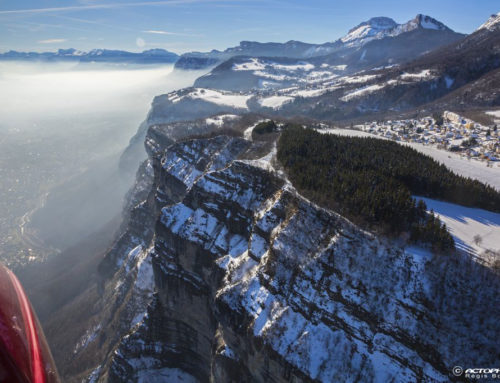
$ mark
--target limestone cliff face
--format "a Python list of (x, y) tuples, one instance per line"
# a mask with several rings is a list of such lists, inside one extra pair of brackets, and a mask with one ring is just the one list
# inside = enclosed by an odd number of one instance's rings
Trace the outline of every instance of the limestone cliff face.
[(279, 170), (273, 168), (273, 152), (258, 161), (244, 159), (255, 144), (244, 139), (224, 136), (173, 142), (170, 131), (152, 128), (145, 139), (149, 160), (140, 167), (135, 188), (130, 192), (122, 234), (101, 264), (101, 282), (94, 315), (87, 320), (87, 332), (83, 333), (75, 350), (67, 376), (75, 381), (83, 377), (92, 382), (155, 381), (211, 382), (445, 382), (455, 379), (450, 373), (453, 366), (491, 366), (498, 360), (497, 341), (490, 334), (499, 334), (499, 305), (489, 305), (495, 298), (499, 279), (480, 266), (466, 260), (435, 257), (419, 249), (403, 249), (391, 241), (378, 238), (361, 230), (336, 213), (320, 208), (299, 195)]

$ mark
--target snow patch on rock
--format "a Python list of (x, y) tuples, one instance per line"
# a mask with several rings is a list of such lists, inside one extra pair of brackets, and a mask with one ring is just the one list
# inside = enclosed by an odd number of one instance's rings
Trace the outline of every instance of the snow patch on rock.
[(214, 125), (218, 127), (222, 127), (226, 121), (231, 120), (235, 120), (240, 118), (239, 116), (232, 114), (224, 114), (226, 115), (221, 115), (208, 118), (205, 120), (207, 125)]
[(357, 98), (376, 92), (381, 89), (384, 88), (384, 85), (374, 84), (357, 89), (354, 91), (346, 93), (343, 97), (339, 98), (343, 101), (349, 101), (353, 99)]
[(500, 28), (500, 11), (499, 13), (491, 15), (489, 19), (478, 28), (478, 30), (485, 29), (492, 31), (498, 28)]
[(400, 76), (401, 79), (406, 80), (417, 80), (428, 79), (432, 78), (431, 72), (428, 68), (417, 73), (405, 73)]

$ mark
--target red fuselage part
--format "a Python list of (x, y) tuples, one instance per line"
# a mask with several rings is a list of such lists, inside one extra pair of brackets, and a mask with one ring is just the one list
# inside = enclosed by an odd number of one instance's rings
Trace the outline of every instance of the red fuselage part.
[(16, 276), (8, 269), (0, 264), (0, 382), (52, 383), (59, 382), (57, 374), (50, 352), (37, 319), (22, 286)]

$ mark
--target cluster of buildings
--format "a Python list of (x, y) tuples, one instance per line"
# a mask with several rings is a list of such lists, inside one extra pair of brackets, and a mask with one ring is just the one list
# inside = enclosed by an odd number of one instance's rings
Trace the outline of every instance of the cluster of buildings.
[(444, 112), (441, 119), (436, 120), (431, 117), (403, 120), (366, 123), (355, 127), (366, 132), (386, 138), (398, 141), (411, 142), (434, 146), (439, 149), (455, 152), (474, 159), (490, 162), (495, 161), (500, 161), (500, 129), (496, 125), (490, 126), (485, 126), (452, 112)]

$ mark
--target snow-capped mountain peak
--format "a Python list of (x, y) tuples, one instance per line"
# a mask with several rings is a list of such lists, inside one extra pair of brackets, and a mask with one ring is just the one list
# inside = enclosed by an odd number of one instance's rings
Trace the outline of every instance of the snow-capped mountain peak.
[(57, 55), (62, 56), (81, 56), (86, 54), (86, 52), (72, 48), (68, 48), (70, 49), (58, 49), (57, 54)]
[(485, 29), (492, 30), (500, 28), (500, 12), (496, 14), (492, 14), (488, 20), (478, 28), (478, 30)]
[(426, 15), (418, 14), (415, 18), (406, 23), (401, 25), (402, 29), (402, 32), (410, 31), (419, 28), (435, 30), (443, 30), (450, 29), (442, 23), (431, 17)]
[(392, 29), (398, 25), (393, 19), (386, 17), (375, 17), (366, 21), (351, 29), (348, 34), (341, 38), (341, 42), (348, 44), (359, 42), (363, 43), (375, 38), (379, 34), (382, 32), (387, 31)]
[(444, 30), (451, 30), (442, 23), (431, 17), (426, 15), (418, 14), (416, 17), (403, 24), (399, 24), (390, 18), (386, 17), (376, 17), (360, 24), (349, 31), (350, 32), (339, 40), (347, 46), (360, 46), (374, 39), (381, 39), (390, 36), (395, 36), (421, 28), (422, 29), (446, 31)]
[(102, 54), (106, 51), (102, 49), (93, 49), (88, 53), (90, 57), (91, 56), (99, 56), (104, 55)]

